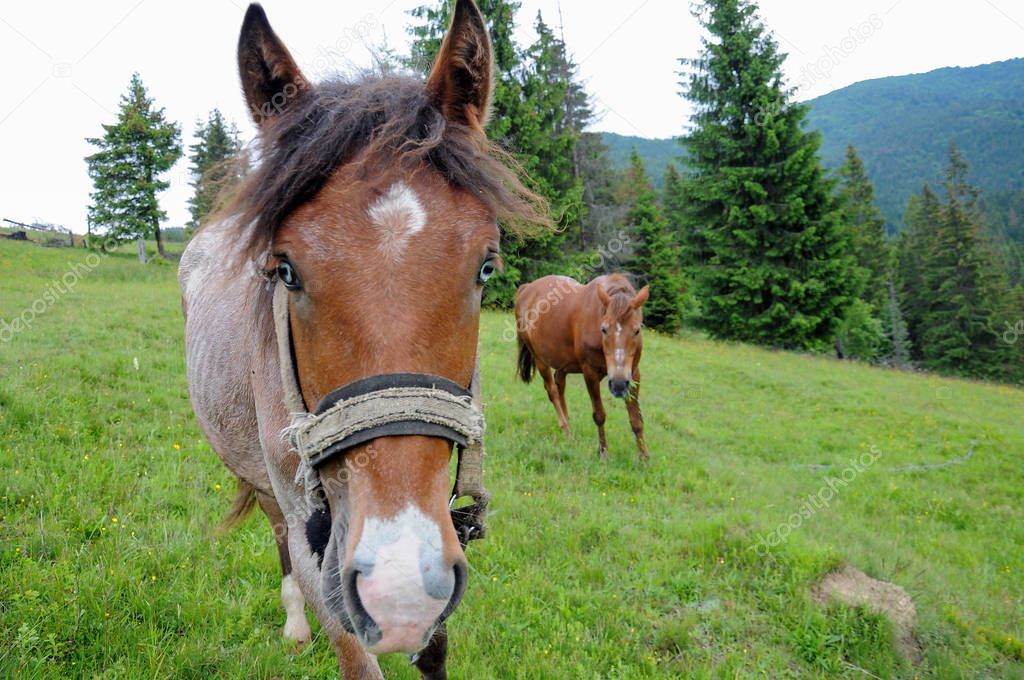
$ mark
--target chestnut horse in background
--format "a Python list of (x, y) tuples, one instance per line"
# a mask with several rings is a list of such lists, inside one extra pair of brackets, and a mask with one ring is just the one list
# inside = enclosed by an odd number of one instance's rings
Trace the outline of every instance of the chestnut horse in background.
[[(449, 511), (451, 441), (436, 435), (388, 434), (355, 445), (316, 468), (324, 493), (311, 510), (310, 482), (284, 432), (296, 423), (288, 402), (304, 401), (307, 411), (342, 387), (372, 376), (427, 374), (464, 387), (470, 384), (476, 363), (482, 286), (500, 265), (498, 219), (507, 224), (551, 224), (543, 201), (523, 186), (507, 155), (485, 138), (493, 71), (489, 34), (482, 16), (471, 0), (457, 0), (451, 24), (429, 78), (376, 74), (309, 84), (257, 4), (248, 7), (237, 48), (242, 89), (259, 131), (259, 161), (225, 208), (197, 233), (182, 256), (179, 274), (184, 314), (189, 392), (198, 422), (217, 454), (240, 482), (233, 519), (257, 503), (271, 522), (280, 555), (286, 638), (305, 644), (311, 638), (304, 607), (311, 606), (336, 652), (345, 679), (380, 680), (378, 653), (408, 652), (424, 678), (446, 679), (445, 619), (458, 604), (466, 586), (467, 562)], [(282, 326), (290, 335), (290, 356), (279, 352)], [(298, 394), (283, 379), (282, 365), (292, 371)], [(275, 312), (274, 297), (283, 302), (282, 315)]]
[(594, 419), (599, 435), (599, 453), (604, 460), (608, 457), (604, 425), (606, 418), (600, 390), (601, 381), (607, 374), (609, 390), (615, 398), (624, 398), (641, 460), (648, 460), (639, 401), (640, 361), (642, 349), (642, 307), (650, 294), (647, 285), (637, 292), (626, 276), (617, 273), (598, 277), (585, 286), (567, 276), (547, 276), (519, 287), (514, 304), (518, 339), (518, 373), (524, 382), (530, 383), (535, 368), (542, 378), (563, 432), (570, 432), (564, 393), (567, 373), (582, 373), (592, 402)]

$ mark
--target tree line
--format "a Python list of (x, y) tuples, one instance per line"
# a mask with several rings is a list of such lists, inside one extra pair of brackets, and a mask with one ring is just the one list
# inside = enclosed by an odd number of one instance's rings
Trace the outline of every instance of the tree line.
[[(926, 185), (907, 207), (906, 230), (891, 238), (876, 205), (869, 175), (852, 145), (839, 172), (830, 175), (820, 163), (820, 135), (806, 128), (807, 106), (796, 102), (781, 73), (785, 57), (751, 0), (704, 0), (692, 9), (706, 32), (699, 55), (680, 60), (680, 85), (693, 110), (677, 163), (667, 166), (663, 190), (656, 191), (636, 150), (626, 170), (616, 173), (600, 134), (587, 130), (595, 121), (594, 106), (561, 34), (538, 12), (533, 21), (535, 40), (523, 46), (514, 37), (520, 3), (515, 0), (478, 0), (492, 38), (496, 76), (488, 134), (513, 154), (538, 192), (548, 198), (558, 230), (514, 238), (502, 245), (506, 270), (485, 289), (485, 305), (509, 307), (519, 284), (553, 272), (585, 279), (614, 270), (626, 270), (652, 288), (644, 319), (648, 326), (671, 333), (690, 326), (717, 338), (805, 351), (835, 351), (841, 356), (901, 367), (915, 366), (965, 376), (1024, 382), (1024, 288), (992, 234), (960, 151), (952, 146), (949, 166), (938, 193)], [(183, 154), (179, 128), (156, 109), (136, 74), (122, 103), (118, 121), (92, 142), (99, 150), (87, 159), (95, 187), (89, 225), (126, 240), (158, 236), (162, 213), (154, 196), (167, 185), (158, 178)], [(193, 190), (190, 227), (195, 229), (215, 205), (217, 193), (244, 173), (238, 130), (216, 111), (197, 123), (197, 143), (189, 148)], [(380, 52), (383, 68), (426, 72), (436, 56), (448, 23), (449, 2), (438, 0), (411, 11), (409, 55)]]

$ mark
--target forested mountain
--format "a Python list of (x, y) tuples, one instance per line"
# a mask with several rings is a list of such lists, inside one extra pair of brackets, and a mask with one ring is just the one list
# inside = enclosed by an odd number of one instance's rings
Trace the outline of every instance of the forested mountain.
[(891, 225), (901, 225), (907, 201), (926, 182), (934, 183), (941, 176), (951, 141), (956, 143), (971, 166), (971, 181), (987, 195), (1024, 189), (1024, 58), (967, 68), (944, 68), (927, 73), (864, 81), (812, 100), (808, 126), (821, 130), (823, 138), (821, 152), (826, 165), (836, 168), (842, 163), (847, 144), (856, 146), (876, 187), (878, 206)]
[[(982, 190), (987, 208), (1000, 217), (999, 222), (1017, 223), (1005, 231), (1021, 237), (1020, 215), (1003, 215), (999, 210), (1024, 203), (1024, 58), (967, 68), (944, 68), (926, 73), (883, 78), (857, 83), (809, 101), (808, 127), (822, 131), (821, 156), (828, 167), (837, 168), (842, 164), (848, 143), (855, 145), (876, 188), (877, 203), (892, 229), (901, 227), (908, 199), (926, 183), (937, 183), (942, 176), (951, 142), (955, 142), (971, 165), (971, 181)], [(629, 150), (634, 144), (648, 166), (653, 180), (660, 185), (664, 164), (680, 155), (682, 149), (675, 140), (654, 140), (605, 134), (604, 141), (613, 148), (612, 159), (617, 168), (627, 167)]]
[(635, 148), (642, 159), (652, 182), (657, 189), (663, 188), (666, 166), (671, 162), (677, 162), (679, 157), (683, 152), (683, 148), (676, 139), (650, 139), (641, 137), (621, 135), (613, 133), (602, 133), (602, 140), (609, 148), (608, 155), (614, 168), (619, 171), (624, 170), (630, 166), (631, 152)]

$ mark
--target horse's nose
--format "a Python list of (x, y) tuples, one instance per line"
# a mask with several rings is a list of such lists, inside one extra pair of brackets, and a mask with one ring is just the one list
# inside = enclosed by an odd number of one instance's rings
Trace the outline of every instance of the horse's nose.
[(629, 381), (625, 379), (609, 379), (609, 389), (612, 395), (617, 398), (621, 398), (625, 397), (628, 390)]
[(346, 605), (354, 631), (362, 645), (375, 655), (396, 652), (415, 653), (428, 644), (438, 624), (457, 607), (465, 590), (467, 568), (464, 561), (459, 561), (444, 574), (433, 580), (438, 590), (432, 593), (427, 589), (414, 584), (403, 587), (401, 583), (394, 583), (384, 574), (367, 574), (354, 569), (347, 570), (343, 578)]
[(428, 643), (437, 625), (456, 608), (465, 590), (467, 570), (465, 558), (461, 553), (454, 560), (445, 557), (440, 541), (426, 540), (407, 527), (390, 543), (369, 546), (368, 536), (363, 539), (342, 575), (345, 605), (353, 628), (362, 645), (375, 654), (419, 651)]

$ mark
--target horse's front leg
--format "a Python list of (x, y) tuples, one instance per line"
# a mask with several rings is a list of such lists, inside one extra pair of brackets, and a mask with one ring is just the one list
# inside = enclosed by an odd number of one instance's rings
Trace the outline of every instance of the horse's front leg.
[(584, 378), (587, 389), (592, 402), (593, 412), (593, 420), (598, 429), (599, 441), (599, 452), (600, 456), (604, 461), (608, 457), (606, 440), (604, 426), (606, 419), (606, 414), (604, 409), (600, 391), (601, 376), (591, 370), (584, 370)]
[(305, 614), (305, 600), (297, 582), (292, 574), (292, 565), (288, 545), (288, 528), (282, 511), (274, 496), (257, 491), (257, 502), (270, 523), (278, 551), (282, 574), (281, 601), (287, 617), (283, 632), (285, 639), (293, 641), (299, 650), (311, 641), (311, 630)]
[(424, 680), (447, 680), (446, 662), (447, 654), (447, 637), (446, 624), (442, 623), (436, 630), (427, 647), (418, 654), (414, 663)]
[(649, 460), (649, 457), (644, 437), (644, 423), (639, 402), (639, 386), (640, 376), (638, 367), (634, 366), (633, 373), (633, 378), (627, 398), (627, 411), (629, 416), (631, 427), (637, 442), (639, 458), (644, 461)]

